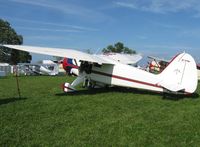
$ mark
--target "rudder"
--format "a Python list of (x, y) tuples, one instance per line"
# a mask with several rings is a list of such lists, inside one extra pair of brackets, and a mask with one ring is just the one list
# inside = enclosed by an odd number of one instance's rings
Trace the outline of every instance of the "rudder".
[(160, 80), (159, 85), (173, 92), (183, 91), (186, 93), (192, 93), (196, 91), (198, 81), (197, 72), (196, 63), (192, 56), (186, 53), (181, 53), (183, 54), (179, 54), (173, 58), (166, 68), (164, 69), (162, 73), (159, 74), (160, 78)]

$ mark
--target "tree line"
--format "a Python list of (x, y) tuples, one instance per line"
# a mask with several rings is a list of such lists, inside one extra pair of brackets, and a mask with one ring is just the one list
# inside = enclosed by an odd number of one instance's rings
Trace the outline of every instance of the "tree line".
[[(30, 63), (32, 58), (32, 56), (27, 52), (15, 50), (10, 49), (2, 47), (0, 49), (0, 62), (2, 62), (9, 63), (13, 65), (13, 64), (22, 63)], [(19, 45), (23, 44), (23, 36), (16, 33), (16, 32), (11, 26), (9, 22), (5, 21), (2, 19), (0, 19), (0, 44), (4, 44)]]
[(133, 49), (129, 48), (125, 46), (124, 45), (122, 42), (118, 42), (113, 45), (108, 45), (107, 48), (103, 48), (102, 51), (104, 53), (111, 53), (112, 52), (117, 53), (132, 54), (136, 54), (136, 51)]

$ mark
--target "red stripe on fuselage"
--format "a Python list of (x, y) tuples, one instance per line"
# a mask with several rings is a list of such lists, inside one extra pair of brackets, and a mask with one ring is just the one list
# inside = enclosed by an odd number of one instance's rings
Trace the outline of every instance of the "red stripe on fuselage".
[[(110, 74), (97, 71), (92, 70), (92, 73), (101, 75), (109, 77), (118, 79), (122, 80), (136, 83), (140, 84), (154, 87), (159, 88), (164, 88), (160, 86), (155, 84), (145, 82), (136, 80), (123, 77), (122, 77), (115, 75)], [(186, 91), (181, 94), (190, 95), (193, 93), (186, 92)]]
[(136, 83), (140, 84), (154, 87), (158, 88), (162, 88), (162, 87), (155, 84), (145, 82), (132, 79), (128, 78), (115, 75), (110, 74), (97, 71), (92, 70), (92, 73), (101, 75), (109, 77), (118, 79), (122, 80)]

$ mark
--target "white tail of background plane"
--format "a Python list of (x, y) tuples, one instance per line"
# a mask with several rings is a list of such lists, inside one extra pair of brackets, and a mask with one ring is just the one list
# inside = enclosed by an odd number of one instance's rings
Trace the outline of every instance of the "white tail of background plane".
[(163, 72), (159, 74), (160, 78), (159, 77), (160, 81), (158, 84), (163, 87), (173, 92), (183, 91), (186, 93), (191, 93), (195, 92), (196, 88), (197, 88), (198, 80), (196, 64), (192, 56), (186, 53), (182, 53), (174, 57), (169, 64), (163, 71)]

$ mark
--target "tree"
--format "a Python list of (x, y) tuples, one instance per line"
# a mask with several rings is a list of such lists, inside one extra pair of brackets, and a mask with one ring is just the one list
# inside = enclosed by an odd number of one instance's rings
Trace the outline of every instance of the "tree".
[[(30, 63), (32, 56), (27, 52), (14, 50), (6, 48), (2, 47), (4, 48), (0, 48), (0, 62), (4, 62), (12, 64), (16, 64), (20, 62), (21, 63)], [(0, 44), (6, 44), (21, 45), (23, 42), (23, 38), (22, 36), (17, 34), (15, 30), (10, 26), (9, 22), (5, 21), (1, 19), (0, 20)]]
[(92, 50), (90, 49), (86, 49), (85, 52), (89, 54), (93, 54)]
[(114, 43), (114, 47), (113, 45), (108, 45), (106, 49), (105, 47), (102, 51), (104, 53), (111, 53), (109, 52), (120, 53), (131, 54), (135, 54), (136, 52), (136, 51), (127, 47), (125, 47), (123, 43), (119, 42), (118, 41), (115, 45)]

